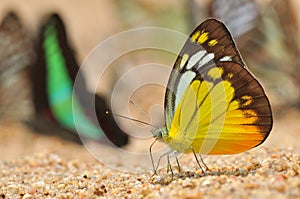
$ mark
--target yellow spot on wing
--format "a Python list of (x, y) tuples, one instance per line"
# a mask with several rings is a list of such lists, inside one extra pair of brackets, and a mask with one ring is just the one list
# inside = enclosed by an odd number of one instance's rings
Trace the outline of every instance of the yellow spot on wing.
[(208, 44), (210, 46), (214, 46), (219, 42), (215, 39), (213, 39), (209, 41)]
[[(248, 109), (249, 110), (244, 110), (243, 112), (245, 117), (248, 118), (252, 118), (257, 116), (256, 112), (254, 110)], [(254, 123), (256, 120), (252, 122), (249, 123)]]
[(253, 98), (251, 96), (245, 95), (240, 98), (243, 100), (242, 106), (243, 105), (244, 106), (248, 106), (253, 102)]
[(198, 39), (198, 43), (201, 44), (202, 44), (208, 40), (209, 34), (210, 33), (206, 32), (202, 31)]
[(208, 76), (215, 80), (221, 78), (221, 77), (224, 72), (223, 68), (217, 67), (213, 67), (215, 68), (210, 69), (207, 74)]
[(198, 37), (199, 37), (200, 33), (200, 31), (198, 31), (194, 33), (191, 37), (191, 41), (194, 42), (195, 42)]
[(186, 63), (189, 57), (189, 55), (185, 53), (182, 57), (180, 64), (180, 69), (182, 69)]

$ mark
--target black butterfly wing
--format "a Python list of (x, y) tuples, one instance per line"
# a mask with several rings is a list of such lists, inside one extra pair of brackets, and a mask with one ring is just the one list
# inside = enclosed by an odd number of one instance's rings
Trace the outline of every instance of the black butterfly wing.
[[(83, 110), (83, 113), (87, 119), (86, 121), (90, 124), (96, 123), (89, 117), (89, 113), (93, 112), (95, 108), (88, 104), (84, 101), (87, 96), (92, 96), (92, 94), (87, 90), (84, 78), (80, 71), (72, 49), (69, 45), (65, 28), (62, 20), (56, 13), (48, 18), (42, 27), (40, 33), (37, 48), (37, 61), (32, 71), (34, 84), (33, 83), (35, 109), (38, 115), (47, 115), (54, 119), (58, 123), (65, 128), (74, 132), (76, 131), (74, 124), (70, 127), (59, 117), (54, 113), (60, 112), (50, 100), (51, 95), (55, 97), (56, 93), (53, 93), (50, 88), (52, 81), (58, 81), (54, 78), (62, 74), (53, 75), (53, 68), (49, 67), (57, 67), (51, 62), (60, 58), (64, 60), (58, 64), (64, 65), (63, 69), (65, 78), (58, 87), (68, 87), (69, 91), (73, 92), (72, 87), (76, 78), (80, 78), (80, 83), (79, 87), (75, 92), (75, 99), (78, 103), (80, 110)], [(118, 146), (121, 146), (127, 144), (128, 138), (126, 134), (121, 130), (117, 126), (112, 117), (98, 117), (101, 126), (115, 126), (113, 127), (104, 129), (99, 129), (99, 133), (98, 135), (85, 131), (79, 131), (82, 137), (93, 138), (102, 140), (101, 135), (102, 130), (111, 141)], [(96, 112), (98, 115), (101, 111), (97, 109), (104, 109), (105, 105), (102, 101), (104, 101), (99, 95), (95, 98), (100, 100), (96, 100)], [(48, 42), (50, 36), (53, 39), (52, 42)], [(101, 119), (106, 121), (105, 124)], [(68, 117), (72, 117), (71, 113)], [(74, 136), (78, 136), (75, 132)]]

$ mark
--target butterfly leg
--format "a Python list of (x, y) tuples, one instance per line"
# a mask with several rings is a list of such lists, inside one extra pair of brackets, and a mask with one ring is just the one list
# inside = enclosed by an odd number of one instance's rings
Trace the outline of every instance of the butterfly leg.
[(172, 175), (172, 179), (173, 181), (174, 173), (170, 162), (170, 158), (168, 153), (167, 156), (168, 165), (167, 170), (167, 174), (170, 170)]
[(200, 153), (199, 155), (201, 162), (204, 166), (206, 171), (211, 171), (207, 165), (205, 163)]
[(157, 171), (161, 160), (164, 156), (167, 156), (168, 160), (168, 167), (170, 165), (169, 162), (170, 162), (169, 159), (169, 154), (173, 152), (173, 150), (171, 150), (167, 152), (160, 156), (156, 167), (155, 170), (156, 171)]
[(168, 157), (168, 167), (169, 165), (169, 154), (173, 152), (173, 150), (169, 150), (171, 151), (168, 151), (160, 156), (157, 163), (156, 167), (154, 167), (154, 162), (153, 157), (151, 152), (150, 155), (151, 153), (151, 158), (154, 169), (154, 174), (151, 176), (158, 175), (157, 172), (158, 168), (160, 164), (161, 159), (166, 156)]
[(191, 149), (195, 158), (198, 165), (204, 174), (206, 173), (202, 167), (200, 163), (194, 150), (192, 146)]
[[(154, 173), (152, 176), (157, 175), (157, 170), (158, 166), (157, 167), (155, 167), (152, 153), (152, 148), (154, 144), (158, 139), (155, 139), (151, 145), (150, 144), (149, 152), (151, 160)], [(158, 163), (159, 166), (160, 157)]]
[(177, 156), (175, 156), (178, 168), (178, 173), (182, 172), (181, 171), (181, 169)]

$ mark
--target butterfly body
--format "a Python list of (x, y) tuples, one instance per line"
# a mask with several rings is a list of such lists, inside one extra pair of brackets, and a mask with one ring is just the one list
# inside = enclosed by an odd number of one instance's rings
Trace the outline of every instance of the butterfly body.
[(262, 143), (267, 137), (272, 127), (272, 117), (271, 108), (268, 100), (262, 87), (256, 78), (248, 71), (232, 38), (229, 32), (223, 23), (214, 19), (208, 19), (198, 26), (188, 39), (178, 57), (171, 73), (165, 98), (165, 113), (166, 127), (158, 129), (155, 133), (155, 137), (161, 139), (168, 144), (171, 149), (183, 153), (188, 153), (193, 152), (203, 154), (217, 155), (224, 154), (234, 154), (246, 151)]

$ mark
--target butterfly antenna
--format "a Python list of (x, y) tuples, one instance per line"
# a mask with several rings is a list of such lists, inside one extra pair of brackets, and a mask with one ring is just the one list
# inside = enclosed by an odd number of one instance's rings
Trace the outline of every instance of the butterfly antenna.
[[(138, 122), (142, 124), (148, 125), (152, 127), (157, 128), (155, 126), (147, 122), (146, 122), (136, 119), (121, 115), (117, 114), (110, 113), (113, 114), (111, 115), (118, 117), (129, 120), (136, 122)], [(108, 114), (111, 112), (107, 111), (106, 110), (106, 114)]]
[[(151, 121), (151, 119), (149, 115), (142, 107), (137, 104), (132, 100), (130, 100), (130, 103), (134, 105), (138, 110), (144, 114), (147, 118), (148, 119)], [(151, 125), (152, 127), (157, 128), (158, 128), (158, 125), (154, 122), (152, 123), (155, 125)]]

